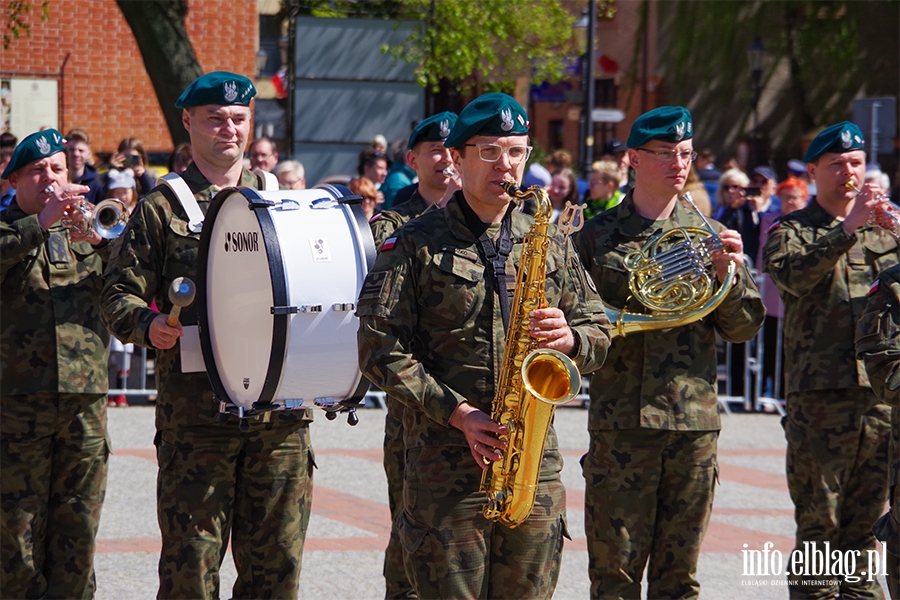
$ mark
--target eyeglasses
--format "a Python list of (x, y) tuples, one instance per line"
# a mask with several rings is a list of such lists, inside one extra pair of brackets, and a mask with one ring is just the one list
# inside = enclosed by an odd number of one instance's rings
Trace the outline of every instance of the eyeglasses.
[(499, 160), (505, 152), (509, 159), (510, 165), (516, 165), (528, 160), (532, 150), (532, 146), (520, 145), (516, 145), (505, 147), (496, 144), (485, 143), (481, 144), (463, 144), (467, 147), (474, 147), (478, 148), (480, 159), (486, 162), (495, 162)]
[(653, 155), (665, 162), (669, 163), (673, 162), (677, 159), (682, 163), (690, 163), (696, 160), (698, 156), (697, 152), (692, 150), (688, 151), (677, 152), (669, 150), (659, 151), (650, 150), (645, 148), (637, 148), (638, 151), (643, 151)]
[(738, 191), (742, 193), (744, 193), (746, 189), (739, 185), (723, 185), (722, 187), (723, 191), (729, 192), (737, 190)]

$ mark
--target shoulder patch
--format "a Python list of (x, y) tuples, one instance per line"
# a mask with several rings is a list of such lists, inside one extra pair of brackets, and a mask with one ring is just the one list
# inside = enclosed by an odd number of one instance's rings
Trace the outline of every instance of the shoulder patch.
[(872, 285), (871, 285), (869, 290), (867, 294), (867, 296), (871, 296), (877, 292), (880, 286), (880, 280), (876, 279)]
[(380, 219), (382, 215), (381, 214), (380, 212), (374, 215), (368, 221), (370, 224)]
[(769, 234), (776, 229), (777, 229), (780, 224), (780, 220), (777, 220), (771, 224), (767, 230), (767, 234)]
[(381, 251), (385, 251), (390, 250), (395, 246), (397, 239), (394, 235), (394, 237), (389, 238), (382, 244)]

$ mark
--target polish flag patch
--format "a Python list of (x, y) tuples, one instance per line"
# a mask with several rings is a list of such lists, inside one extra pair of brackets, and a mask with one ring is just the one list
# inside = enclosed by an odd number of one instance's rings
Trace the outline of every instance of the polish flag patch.
[(381, 251), (391, 250), (395, 245), (396, 243), (396, 237), (391, 237), (384, 242), (382, 246)]
[(871, 285), (869, 290), (867, 294), (869, 296), (871, 296), (878, 291), (880, 284), (880, 280), (875, 280), (875, 282)]
[(767, 235), (769, 234), (777, 228), (780, 224), (780, 222), (776, 220), (767, 230)]

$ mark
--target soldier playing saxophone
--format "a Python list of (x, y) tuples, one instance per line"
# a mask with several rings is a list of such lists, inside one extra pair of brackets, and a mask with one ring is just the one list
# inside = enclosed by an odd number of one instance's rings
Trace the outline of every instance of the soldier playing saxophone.
[[(560, 476), (562, 462), (552, 427), (547, 438), (535, 510), (523, 524), (513, 529), (483, 517), (484, 495), (478, 492), (485, 460), (499, 461), (503, 444), (495, 437), (508, 431), (489, 417), (504, 354), (505, 330), (525, 233), (532, 227), (532, 218), (517, 211), (503, 185), (505, 181), (520, 181), (529, 154), (527, 114), (514, 99), (504, 94), (486, 94), (464, 108), (446, 141), (460, 176), (462, 187), (443, 210), (430, 212), (400, 227), (385, 243), (362, 288), (359, 304), (361, 369), (377, 385), (409, 407), (404, 413), (404, 439), (407, 450), (402, 513), (399, 520), (400, 537), (408, 552), (406, 569), (419, 598), (550, 598), (558, 576), (565, 525), (565, 498)], [(602, 365), (609, 342), (609, 327), (601, 303), (572, 250), (566, 258), (564, 241), (558, 237), (550, 243), (546, 284), (547, 308), (534, 310), (530, 324), (542, 345), (570, 356), (582, 372), (590, 372)]]

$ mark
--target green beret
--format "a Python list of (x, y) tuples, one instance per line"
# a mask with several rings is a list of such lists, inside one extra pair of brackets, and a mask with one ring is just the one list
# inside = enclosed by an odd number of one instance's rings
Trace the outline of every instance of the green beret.
[(49, 129), (28, 135), (16, 147), (7, 166), (0, 177), (0, 179), (8, 179), (9, 175), (32, 162), (39, 160), (60, 152), (64, 152), (66, 148), (66, 141), (60, 132), (55, 129)]
[(192, 82), (184, 91), (175, 103), (176, 108), (188, 108), (207, 105), (241, 105), (248, 106), (251, 100), (256, 94), (256, 90), (250, 79), (240, 75), (224, 71), (217, 71), (202, 75)]
[(813, 162), (826, 152), (841, 153), (865, 148), (864, 136), (858, 126), (853, 123), (846, 121), (827, 128), (817, 135), (810, 144), (803, 159), (805, 163)]
[(443, 112), (427, 118), (420, 122), (412, 131), (407, 144), (407, 150), (411, 150), (418, 142), (433, 141), (443, 141), (449, 136), (451, 129), (455, 124), (458, 118), (456, 114), (448, 111), (449, 112)]
[(685, 107), (675, 106), (663, 106), (652, 110), (638, 117), (631, 128), (629, 137), (626, 144), (628, 148), (635, 149), (640, 147), (652, 140), (658, 140), (677, 143), (692, 138), (692, 121), (690, 112)]
[(520, 104), (511, 96), (501, 93), (489, 93), (481, 96), (470, 103), (463, 109), (445, 142), (446, 148), (457, 148), (463, 146), (468, 140), (477, 135), (490, 136), (501, 136), (524, 135), (528, 133), (530, 125), (528, 119), (527, 114)]

